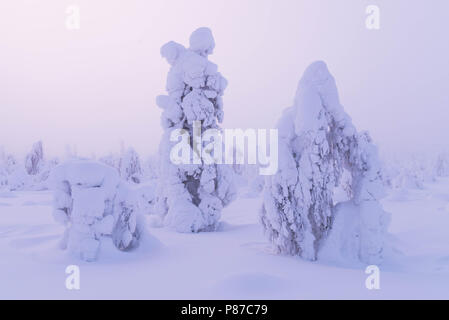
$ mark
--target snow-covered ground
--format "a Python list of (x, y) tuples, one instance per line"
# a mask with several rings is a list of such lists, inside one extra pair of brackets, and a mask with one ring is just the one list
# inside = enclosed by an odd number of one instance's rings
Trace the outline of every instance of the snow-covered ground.
[[(0, 299), (10, 298), (101, 299), (117, 298), (130, 299), (221, 299), (346, 299), (449, 298), (449, 177), (427, 185), (423, 190), (394, 191), (383, 202), (384, 208), (392, 214), (391, 235), (397, 252), (380, 267), (380, 290), (368, 290), (364, 284), (367, 277), (364, 265), (349, 267), (330, 265), (319, 262), (306, 262), (299, 258), (274, 254), (263, 234), (257, 217), (262, 199), (239, 199), (224, 210), (220, 230), (216, 232), (193, 234), (182, 234), (163, 228), (148, 227), (149, 234), (137, 250), (126, 253), (116, 250), (111, 243), (105, 240), (98, 262), (89, 263), (76, 260), (58, 248), (58, 242), (62, 235), (64, 228), (53, 221), (52, 213), (52, 195), (49, 191), (33, 192), (0, 192)], [(64, 270), (71, 264), (80, 265), (81, 290), (67, 290), (65, 284), (67, 275)]]

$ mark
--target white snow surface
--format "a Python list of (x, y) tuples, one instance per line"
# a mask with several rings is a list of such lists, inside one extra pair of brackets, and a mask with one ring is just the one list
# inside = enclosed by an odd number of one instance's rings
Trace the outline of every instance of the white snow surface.
[[(105, 242), (101, 249), (101, 257), (96, 263), (83, 262), (58, 248), (58, 242), (65, 229), (52, 219), (52, 193), (48, 191), (5, 191), (0, 194), (0, 299), (36, 298), (77, 299), (249, 299), (418, 299), (449, 299), (449, 234), (446, 229), (449, 222), (449, 178), (439, 178), (434, 182), (425, 182), (423, 189), (408, 189), (394, 190), (381, 202), (385, 209), (393, 215), (389, 231), (396, 250), (388, 254), (380, 268), (380, 290), (368, 290), (365, 286), (365, 265), (356, 262), (346, 263), (335, 261), (308, 262), (300, 258), (274, 254), (271, 246), (264, 236), (258, 218), (261, 198), (239, 199), (223, 210), (222, 221), (218, 231), (193, 234), (178, 233), (166, 228), (146, 227), (149, 232), (144, 235), (138, 248), (129, 252), (123, 252), (116, 249), (111, 242)], [(78, 265), (80, 269), (80, 290), (67, 290), (65, 286), (66, 275), (65, 270), (68, 265)], [(155, 216), (146, 215), (147, 223)], [(344, 214), (351, 215), (346, 209)]]

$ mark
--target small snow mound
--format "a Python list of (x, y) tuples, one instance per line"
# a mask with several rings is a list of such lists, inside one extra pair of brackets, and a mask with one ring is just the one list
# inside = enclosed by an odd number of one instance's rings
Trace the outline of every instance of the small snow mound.
[[(376, 221), (368, 221), (370, 218), (376, 220), (380, 215), (381, 223), (385, 226), (389, 225), (390, 214), (383, 211), (377, 203), (362, 204), (366, 207), (363, 209), (352, 201), (346, 201), (338, 204), (335, 208), (334, 222), (331, 230), (319, 253), (319, 260), (330, 263), (335, 263), (339, 265), (354, 266), (358, 266), (362, 262), (374, 264), (380, 264), (385, 256), (386, 253), (391, 251), (386, 242), (383, 241), (384, 234), (376, 234), (377, 236), (368, 233), (364, 230), (366, 225), (376, 225)], [(381, 252), (376, 251), (381, 247)], [(378, 241), (383, 243), (379, 245)], [(379, 255), (382, 259), (378, 259)]]
[(210, 29), (205, 27), (203, 27), (194, 31), (190, 37), (190, 49), (195, 52), (203, 56), (206, 56), (212, 54), (215, 47), (215, 42), (212, 33)]

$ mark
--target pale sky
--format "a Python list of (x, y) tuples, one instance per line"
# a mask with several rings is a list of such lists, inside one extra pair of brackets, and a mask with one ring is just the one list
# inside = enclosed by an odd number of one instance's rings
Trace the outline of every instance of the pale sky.
[[(119, 150), (121, 141), (145, 155), (156, 152), (161, 135), (160, 110), (155, 103), (156, 96), (164, 93), (168, 65), (158, 52), (161, 46), (172, 39), (187, 46), (190, 33), (203, 25), (212, 29), (216, 43), (215, 53), (210, 57), (229, 82), (224, 98), (225, 128), (273, 128), (283, 109), (292, 104), (297, 84), (306, 66), (316, 60), (325, 60), (336, 79), (342, 103), (359, 130), (368, 130), (381, 148), (423, 151), (449, 148), (449, 40), (449, 0), (397, 0), (208, 0), (116, 0), (1, 0), (0, 5), (0, 146), (13, 153), (25, 153), (35, 141), (41, 139), (50, 155), (63, 155), (66, 144), (76, 146), (80, 155), (102, 154)], [(377, 5), (380, 9), (380, 30), (368, 30), (365, 25), (367, 5)], [(80, 30), (67, 30), (66, 25), (66, 8), (72, 4), (80, 7)]]

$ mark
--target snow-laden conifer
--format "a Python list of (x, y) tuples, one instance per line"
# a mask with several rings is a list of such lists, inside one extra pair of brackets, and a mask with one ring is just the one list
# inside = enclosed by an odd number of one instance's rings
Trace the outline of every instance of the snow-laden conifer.
[[(157, 105), (163, 109), (162, 122), (164, 133), (160, 146), (160, 163), (161, 169), (159, 177), (157, 208), (161, 215), (165, 215), (165, 224), (181, 232), (195, 232), (216, 230), (223, 207), (230, 203), (234, 196), (233, 170), (231, 166), (222, 165), (215, 163), (206, 163), (201, 155), (202, 145), (193, 140), (193, 132), (194, 122), (200, 123), (201, 132), (211, 129), (220, 130), (218, 125), (223, 119), (223, 104), (222, 97), (227, 84), (226, 79), (219, 73), (216, 65), (208, 60), (208, 56), (212, 54), (215, 44), (211, 31), (207, 28), (200, 28), (193, 32), (190, 38), (190, 47), (186, 48), (175, 42), (170, 42), (161, 47), (161, 53), (171, 66), (168, 75), (166, 87), (168, 94), (157, 98)], [(178, 141), (174, 142), (170, 139), (173, 131), (182, 129), (188, 135), (191, 164), (179, 163), (173, 163), (170, 155), (173, 147)]]
[(337, 89), (334, 79), (323, 62), (316, 62), (307, 68), (299, 84), (293, 106), (286, 109), (278, 125), (279, 133), (279, 170), (275, 175), (267, 177), (261, 214), (261, 221), (269, 237), (279, 252), (300, 256), (310, 260), (316, 260), (322, 247), (326, 244), (337, 219), (344, 219), (344, 212), (336, 214), (334, 194), (335, 188), (342, 183), (343, 172), (348, 171), (351, 177), (350, 190), (346, 191), (354, 197), (349, 201), (356, 209), (356, 221), (342, 231), (350, 240), (344, 241), (338, 236), (331, 238), (336, 251), (343, 252), (349, 241), (359, 260), (370, 263), (381, 261), (383, 256), (384, 240), (389, 216), (383, 211), (379, 201), (383, 197), (381, 171), (376, 148), (366, 132), (358, 133), (339, 101)]

